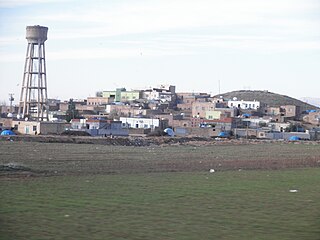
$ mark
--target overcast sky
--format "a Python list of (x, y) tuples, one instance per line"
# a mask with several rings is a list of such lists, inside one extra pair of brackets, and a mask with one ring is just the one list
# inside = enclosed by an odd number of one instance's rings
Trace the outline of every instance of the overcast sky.
[(125, 87), (129, 90), (140, 89), (161, 84), (176, 85), (178, 91), (219, 93), (219, 80), (221, 93), (240, 89), (265, 90), (298, 98), (303, 97), (320, 97), (320, 0), (155, 0), (28, 0), (0, 0), (0, 101), (8, 101), (8, 93), (14, 93), (17, 101), (19, 99), (27, 44), (25, 37), (26, 25), (40, 25), (49, 27), (46, 54), (48, 93), (49, 98), (59, 98), (63, 100), (71, 98), (84, 98), (95, 95), (96, 90), (113, 90), (118, 87)]

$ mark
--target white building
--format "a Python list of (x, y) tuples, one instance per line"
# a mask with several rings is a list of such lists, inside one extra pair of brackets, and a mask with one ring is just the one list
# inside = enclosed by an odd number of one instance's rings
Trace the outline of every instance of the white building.
[(229, 100), (228, 103), (228, 107), (233, 108), (247, 109), (251, 109), (256, 110), (260, 108), (260, 102), (258, 101), (248, 101), (240, 100), (242, 101), (234, 100)]
[(152, 100), (159, 100), (162, 102), (170, 102), (172, 101), (174, 96), (175, 96), (175, 86), (169, 85), (160, 85), (159, 87), (146, 90), (145, 89), (142, 93), (142, 97), (143, 99)]
[(160, 126), (160, 120), (156, 118), (134, 118), (124, 117), (120, 117), (120, 121), (122, 122), (122, 127), (125, 128), (139, 128), (146, 129), (150, 128), (150, 129), (154, 130), (155, 128)]

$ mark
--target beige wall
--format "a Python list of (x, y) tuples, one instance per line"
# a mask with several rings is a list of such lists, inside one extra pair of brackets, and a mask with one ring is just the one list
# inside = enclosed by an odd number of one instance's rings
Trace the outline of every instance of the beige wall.
[(281, 108), (285, 110), (285, 115), (283, 116), (288, 117), (295, 117), (297, 114), (297, 107), (293, 105), (284, 105), (286, 106), (281, 106)]
[(7, 128), (11, 128), (12, 126), (12, 118), (0, 118), (0, 128), (4, 129)]
[(182, 119), (184, 120), (172, 120), (172, 124), (169, 123), (169, 125), (171, 125), (173, 127), (189, 127), (190, 129), (191, 125), (191, 121), (187, 119)]
[(14, 127), (20, 134), (33, 135), (40, 134), (44, 135), (55, 134), (61, 134), (68, 127), (70, 127), (70, 124), (63, 123), (57, 122), (45, 122), (25, 121), (13, 121), (12, 123), (12, 127)]
[(315, 125), (319, 125), (320, 123), (320, 112), (312, 112), (314, 113), (309, 113), (309, 114), (303, 117), (303, 121), (304, 121), (311, 124)]
[(109, 103), (112, 101), (109, 101), (109, 98), (103, 97), (88, 97), (87, 100), (87, 105), (104, 105)]
[(193, 103), (192, 104), (192, 116), (197, 116), (201, 118), (205, 118), (206, 116), (206, 112), (209, 111), (214, 111), (215, 107), (215, 104), (211, 102), (195, 102)]
[(37, 132), (37, 135), (40, 131), (40, 124), (39, 126), (38, 122), (29, 121), (25, 121), (21, 120), (23, 121), (14, 121), (13, 120), (12, 125), (20, 134), (35, 135)]
[(40, 125), (40, 131), (39, 133), (43, 135), (58, 134), (62, 134), (60, 133), (64, 132), (67, 127), (70, 127), (70, 124), (64, 123), (46, 122), (41, 122)]
[(220, 119), (221, 112), (219, 111), (207, 111), (206, 114), (205, 118), (208, 119)]

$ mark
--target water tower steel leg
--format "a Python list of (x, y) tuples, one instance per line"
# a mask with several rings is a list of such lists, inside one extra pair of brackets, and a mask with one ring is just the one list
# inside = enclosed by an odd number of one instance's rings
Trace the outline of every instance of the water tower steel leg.
[(35, 45), (31, 44), (30, 53), (29, 51), (28, 65), (29, 63), (27, 75), (28, 76), (27, 83), (27, 87), (25, 99), (25, 111), (24, 111), (26, 115), (27, 115), (31, 114), (30, 110), (31, 102), (31, 97), (32, 87), (31, 89), (32, 83), (32, 74), (31, 74), (33, 67), (33, 60), (34, 50), (34, 46)]
[(41, 48), (41, 44), (39, 40), (38, 42), (38, 69), (37, 90), (37, 96), (38, 94), (37, 99), (38, 99), (37, 104), (37, 119), (39, 120), (42, 110), (41, 107), (41, 96), (40, 98), (41, 91), (40, 93), (41, 89), (40, 87), (41, 85), (41, 64), (40, 66), (41, 62), (40, 57), (41, 53), (40, 52)]
[[(20, 99), (19, 103), (19, 107), (18, 114), (24, 113), (20, 112), (25, 109), (24, 105), (25, 104), (25, 100), (24, 102), (23, 100), (26, 90), (25, 83), (26, 85), (26, 76), (28, 57), (30, 48), (30, 44), (28, 44), (26, 54), (24, 69), (23, 75), (23, 79), (21, 89)], [(22, 105), (23, 103), (23, 106), (20, 105)]]

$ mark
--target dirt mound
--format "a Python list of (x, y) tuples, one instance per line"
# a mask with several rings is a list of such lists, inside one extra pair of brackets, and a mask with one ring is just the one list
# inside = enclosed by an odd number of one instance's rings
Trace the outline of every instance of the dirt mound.
[(13, 163), (10, 163), (6, 164), (0, 165), (0, 172), (8, 172), (25, 171), (31, 171), (31, 169), (27, 167)]
[(63, 132), (60, 134), (63, 136), (91, 136), (88, 132), (82, 131), (72, 131), (68, 130)]

